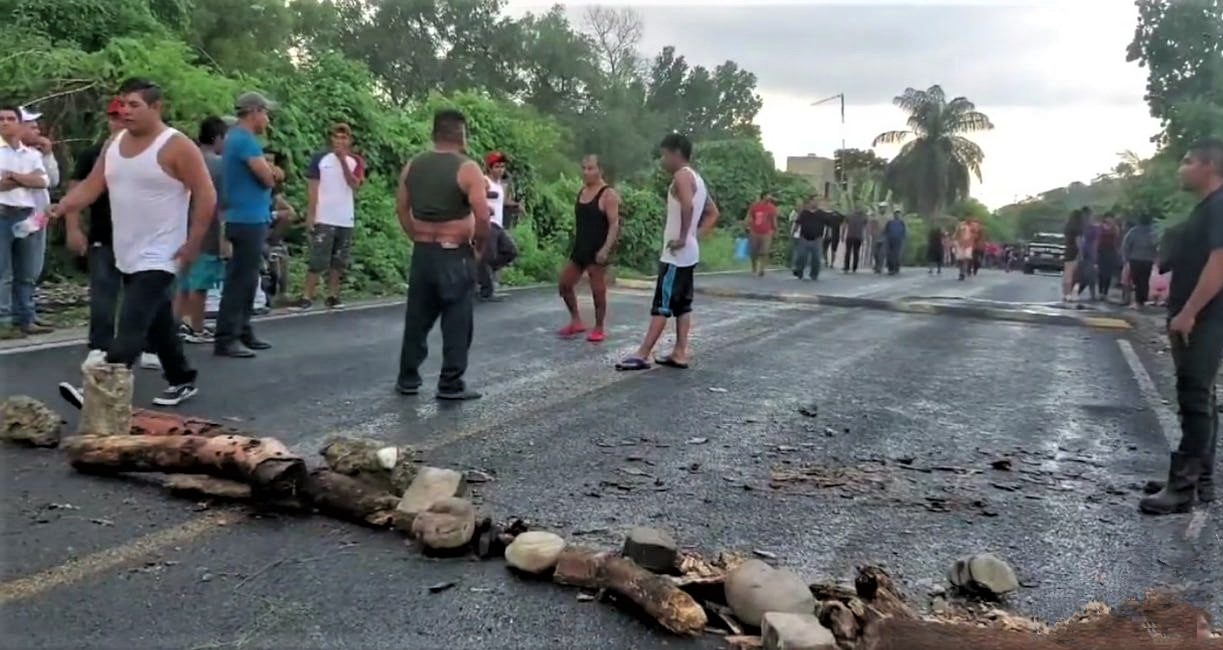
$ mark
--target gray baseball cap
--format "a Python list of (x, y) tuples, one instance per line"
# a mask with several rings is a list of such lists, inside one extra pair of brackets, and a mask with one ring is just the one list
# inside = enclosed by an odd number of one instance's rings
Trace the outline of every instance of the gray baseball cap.
[(272, 101), (260, 93), (253, 91), (249, 91), (238, 96), (235, 102), (235, 112), (239, 115), (257, 110), (272, 111), (278, 109), (278, 104)]

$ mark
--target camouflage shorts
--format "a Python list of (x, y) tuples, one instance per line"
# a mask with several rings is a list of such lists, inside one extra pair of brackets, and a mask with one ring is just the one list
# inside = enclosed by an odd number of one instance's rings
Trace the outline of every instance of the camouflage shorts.
[(333, 270), (342, 271), (347, 268), (351, 252), (353, 228), (320, 224), (316, 224), (311, 235), (311, 253), (308, 268), (311, 273), (319, 273), (329, 269)]

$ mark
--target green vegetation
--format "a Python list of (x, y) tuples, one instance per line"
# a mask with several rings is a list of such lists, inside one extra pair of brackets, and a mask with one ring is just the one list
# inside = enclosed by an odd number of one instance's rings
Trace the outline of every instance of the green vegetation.
[[(7, 38), (0, 42), (0, 96), (42, 111), (56, 141), (63, 167), (103, 133), (103, 107), (120, 82), (131, 75), (152, 78), (166, 90), (166, 121), (193, 137), (202, 117), (231, 113), (233, 99), (241, 90), (260, 90), (281, 103), (268, 137), (269, 147), (289, 155), (287, 194), (300, 211), (305, 202), (304, 165), (333, 121), (351, 124), (368, 168), (368, 181), (358, 195), (358, 224), (348, 288), (363, 295), (401, 291), (411, 250), (394, 217), (393, 186), (402, 163), (428, 146), (428, 126), (434, 109), (455, 105), (469, 116), (473, 156), (495, 149), (507, 152), (525, 214), (514, 232), (523, 253), (505, 279), (518, 283), (553, 279), (567, 252), (573, 228), (572, 203), (578, 189), (577, 161), (584, 152), (598, 153), (623, 196), (619, 265), (647, 273), (654, 269), (661, 240), (665, 180), (657, 170), (656, 144), (671, 129), (691, 134), (697, 144), (695, 162), (706, 177), (722, 209), (724, 228), (705, 246), (704, 265), (713, 269), (733, 265), (733, 233), (751, 201), (770, 189), (788, 200), (812, 192), (806, 182), (777, 172), (753, 122), (761, 106), (754, 75), (729, 60), (711, 68), (690, 63), (671, 46), (647, 61), (638, 53), (643, 25), (632, 10), (591, 7), (575, 25), (561, 7), (515, 19), (505, 14), (503, 0), (0, 0)], [(72, 276), (76, 265), (55, 245), (49, 275)], [(305, 243), (298, 229), (288, 239), (296, 247)]]
[(954, 202), (969, 197), (970, 177), (975, 175), (980, 181), (984, 154), (980, 147), (963, 135), (994, 128), (987, 115), (977, 111), (975, 105), (965, 97), (958, 97), (948, 101), (942, 87), (935, 85), (926, 90), (909, 88), (893, 100), (895, 104), (909, 114), (907, 123), (910, 129), (885, 132), (876, 137), (874, 144), (905, 144), (897, 155), (888, 165), (884, 174), (885, 183), (904, 203), (907, 208), (928, 218), (942, 216), (945, 208)]

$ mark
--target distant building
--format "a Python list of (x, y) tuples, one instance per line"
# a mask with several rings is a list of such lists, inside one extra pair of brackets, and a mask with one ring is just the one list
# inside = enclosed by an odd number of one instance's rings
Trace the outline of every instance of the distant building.
[(824, 198), (829, 198), (836, 183), (835, 160), (811, 154), (799, 157), (793, 156), (787, 158), (786, 171), (804, 178), (810, 182)]

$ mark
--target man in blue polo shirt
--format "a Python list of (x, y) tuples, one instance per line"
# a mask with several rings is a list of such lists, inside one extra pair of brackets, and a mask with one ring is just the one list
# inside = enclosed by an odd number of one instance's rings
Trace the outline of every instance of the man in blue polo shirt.
[(225, 235), (232, 247), (218, 312), (214, 353), (218, 356), (249, 358), (255, 356), (255, 350), (269, 349), (271, 345), (255, 337), (250, 324), (253, 302), (258, 288), (263, 246), (267, 238), (271, 215), (271, 189), (285, 177), (283, 171), (267, 162), (257, 136), (265, 132), (269, 123), (269, 112), (276, 108), (275, 104), (257, 92), (247, 92), (238, 97), (235, 103), (237, 122), (228, 132), (224, 142), (222, 157), (224, 199), (222, 212), (225, 225)]

